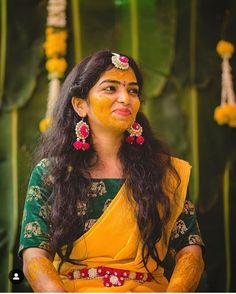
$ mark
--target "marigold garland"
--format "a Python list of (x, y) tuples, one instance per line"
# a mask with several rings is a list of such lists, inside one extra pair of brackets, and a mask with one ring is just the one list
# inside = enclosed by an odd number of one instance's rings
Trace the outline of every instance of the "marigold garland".
[(45, 65), (46, 69), (48, 73), (49, 85), (47, 110), (46, 113), (45, 118), (41, 120), (39, 127), (41, 132), (45, 132), (51, 124), (52, 120), (51, 117), (51, 113), (54, 105), (59, 95), (60, 89), (60, 80), (58, 80), (64, 76), (67, 67), (67, 63), (65, 58), (67, 47), (67, 39), (68, 35), (66, 29), (66, 12), (67, 0), (49, 0), (47, 7), (48, 14), (47, 19), (47, 25), (45, 35), (46, 39), (44, 45), (45, 54), (47, 59)]
[(66, 52), (66, 48), (67, 46), (66, 42), (67, 38), (67, 32), (64, 30), (62, 30), (58, 31), (51, 27), (50, 27), (46, 29), (46, 41), (44, 44), (45, 53), (47, 58), (52, 58), (56, 56), (65, 56)]
[(232, 43), (222, 40), (217, 43), (216, 50), (223, 60), (222, 63), (222, 80), (221, 101), (221, 105), (216, 107), (214, 114), (214, 118), (220, 126), (226, 124), (231, 127), (236, 127), (236, 101), (234, 92), (233, 88), (233, 84), (230, 65), (229, 61), (234, 51), (234, 47)]
[(50, 117), (46, 118), (45, 118), (40, 121), (39, 128), (42, 133), (46, 132), (46, 131), (50, 125), (51, 125), (52, 121)]
[(67, 66), (67, 64), (64, 58), (59, 58), (55, 57), (50, 59), (46, 62), (46, 68), (49, 73), (48, 77), (50, 78), (48, 79), (59, 78), (63, 77), (63, 76)]
[(232, 127), (236, 127), (236, 105), (226, 103), (226, 104), (216, 107), (214, 114), (214, 118), (218, 123), (220, 125), (227, 124)]
[(223, 58), (226, 54), (227, 55), (231, 57), (234, 52), (234, 47), (232, 43), (222, 40), (218, 42), (216, 49), (217, 53)]

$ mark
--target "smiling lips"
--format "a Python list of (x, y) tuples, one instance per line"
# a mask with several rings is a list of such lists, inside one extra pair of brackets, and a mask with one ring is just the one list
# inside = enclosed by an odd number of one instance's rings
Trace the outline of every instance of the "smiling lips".
[(131, 111), (127, 108), (120, 108), (113, 111), (113, 112), (119, 115), (127, 116), (131, 114)]

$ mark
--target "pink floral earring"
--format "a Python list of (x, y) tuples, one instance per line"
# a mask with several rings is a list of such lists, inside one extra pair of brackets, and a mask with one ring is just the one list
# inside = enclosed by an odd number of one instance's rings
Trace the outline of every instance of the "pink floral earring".
[(89, 127), (87, 123), (82, 120), (85, 118), (81, 118), (83, 119), (77, 123), (75, 129), (76, 136), (77, 138), (75, 142), (73, 143), (73, 147), (77, 150), (81, 150), (85, 151), (89, 149), (90, 148), (90, 144), (86, 142), (87, 137), (88, 139), (89, 133)]
[(126, 138), (126, 142), (130, 144), (133, 144), (135, 142), (140, 145), (142, 145), (144, 142), (145, 141), (143, 136), (142, 135), (143, 130), (140, 124), (136, 122), (134, 122), (129, 129), (127, 129), (130, 135)]

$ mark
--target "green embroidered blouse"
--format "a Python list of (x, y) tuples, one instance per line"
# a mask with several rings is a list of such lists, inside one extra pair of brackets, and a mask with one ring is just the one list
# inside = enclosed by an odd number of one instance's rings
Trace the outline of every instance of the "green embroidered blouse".
[[(19, 255), (21, 256), (24, 249), (32, 247), (42, 248), (50, 252), (50, 237), (48, 220), (48, 214), (49, 212), (46, 203), (52, 192), (52, 186), (49, 184), (52, 182), (50, 174), (48, 174), (48, 169), (49, 161), (44, 159), (34, 168), (29, 183), (24, 208), (20, 240)], [(88, 231), (109, 205), (119, 190), (124, 181), (123, 179), (94, 179), (89, 193), (89, 200), (88, 211), (85, 203), (77, 203), (77, 214), (83, 214), (88, 213), (88, 218), (83, 229), (84, 232)], [(187, 195), (183, 211), (176, 222), (174, 229), (172, 231), (169, 247), (169, 255), (174, 256), (182, 248), (193, 243), (204, 247), (202, 240), (196, 217), (194, 206), (189, 199)]]

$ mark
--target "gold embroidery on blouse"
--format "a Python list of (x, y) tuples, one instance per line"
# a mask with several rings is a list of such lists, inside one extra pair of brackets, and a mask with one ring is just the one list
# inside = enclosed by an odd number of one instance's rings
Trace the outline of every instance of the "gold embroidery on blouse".
[(88, 194), (88, 196), (93, 197), (101, 196), (106, 193), (107, 193), (107, 191), (105, 185), (103, 181), (98, 181), (100, 182), (93, 182), (91, 185), (90, 190)]
[(178, 220), (175, 225), (174, 229), (172, 231), (171, 236), (171, 240), (178, 238), (179, 236), (184, 234), (187, 230), (187, 228), (184, 222), (185, 221), (179, 220)]
[(41, 206), (40, 209), (39, 214), (43, 219), (48, 220), (50, 215), (51, 210), (49, 209), (52, 207), (45, 205)]
[(98, 219), (88, 219), (90, 220), (86, 221), (84, 230), (85, 232), (89, 230), (95, 223), (97, 220)]
[(46, 185), (49, 186), (49, 187), (53, 185), (55, 181), (54, 178), (55, 177), (51, 177), (53, 176), (47, 173), (44, 173), (41, 177), (42, 182)]
[(36, 166), (36, 167), (40, 167), (45, 168), (49, 166), (50, 162), (48, 159), (45, 158), (41, 160)]
[(34, 236), (38, 236), (42, 234), (42, 231), (40, 226), (38, 222), (36, 221), (32, 222), (30, 222), (26, 224), (24, 234), (24, 238), (31, 238), (34, 234)]
[(27, 194), (26, 201), (32, 201), (34, 198), (37, 202), (40, 199), (42, 199), (40, 188), (37, 186), (32, 186), (30, 187), (29, 188)]
[(169, 254), (173, 257), (175, 257), (176, 253), (176, 250), (174, 248), (170, 248), (169, 250)]
[(187, 200), (186, 200), (184, 204), (183, 213), (185, 214), (194, 215), (195, 213), (195, 209), (194, 205), (191, 201)]
[(43, 241), (39, 244), (39, 248), (44, 249), (50, 251), (50, 246), (49, 242)]
[(87, 211), (87, 207), (86, 203), (78, 200), (76, 206), (77, 204), (77, 215), (79, 216), (83, 216), (85, 215)]
[(203, 245), (203, 243), (202, 238), (198, 235), (189, 235), (188, 239), (189, 243), (189, 244), (193, 245), (195, 244), (199, 245)]
[(112, 201), (112, 199), (107, 199), (104, 204), (104, 206), (102, 210), (104, 212), (108, 207), (111, 203)]

